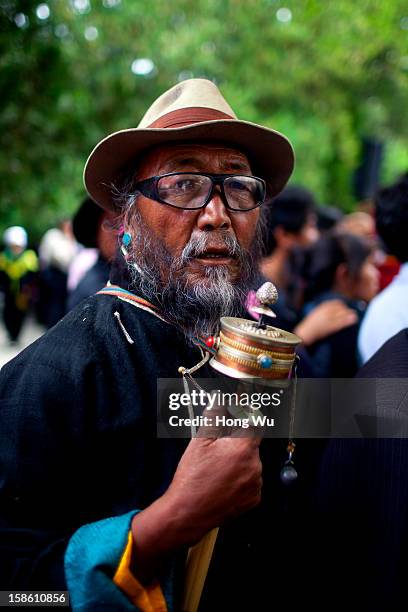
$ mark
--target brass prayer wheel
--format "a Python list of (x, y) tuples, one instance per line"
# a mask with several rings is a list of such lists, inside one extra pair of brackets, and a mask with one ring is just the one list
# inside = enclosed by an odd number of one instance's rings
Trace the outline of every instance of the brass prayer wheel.
[(210, 365), (219, 372), (234, 378), (286, 379), (290, 377), (296, 354), (296, 347), (301, 343), (301, 339), (293, 333), (268, 325), (261, 325), (255, 321), (246, 319), (230, 317), (221, 317), (220, 322), (220, 332), (215, 342), (214, 347), (217, 351), (210, 361)]

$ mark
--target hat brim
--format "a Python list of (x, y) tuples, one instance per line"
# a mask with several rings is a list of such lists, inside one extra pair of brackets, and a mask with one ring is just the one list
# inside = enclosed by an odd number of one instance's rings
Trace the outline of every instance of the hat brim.
[(111, 190), (111, 186), (133, 159), (136, 161), (143, 151), (156, 145), (187, 141), (213, 141), (224, 142), (239, 149), (247, 155), (255, 172), (267, 181), (271, 197), (278, 194), (286, 184), (293, 170), (294, 164), (294, 153), (290, 142), (279, 132), (253, 123), (239, 120), (216, 120), (188, 125), (183, 127), (159, 129), (151, 128), (142, 129), (132, 128), (119, 131), (108, 136), (97, 145), (88, 158), (84, 171), (84, 184), (91, 198), (107, 211), (115, 211)]

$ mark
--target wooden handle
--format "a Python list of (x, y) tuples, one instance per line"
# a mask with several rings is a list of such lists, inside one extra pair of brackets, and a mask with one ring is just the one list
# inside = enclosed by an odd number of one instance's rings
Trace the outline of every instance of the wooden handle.
[(200, 542), (194, 546), (190, 548), (188, 554), (186, 562), (186, 572), (185, 585), (181, 610), (184, 612), (197, 612), (201, 596), (208, 571), (212, 556), (218, 533), (219, 528), (217, 527), (204, 536)]

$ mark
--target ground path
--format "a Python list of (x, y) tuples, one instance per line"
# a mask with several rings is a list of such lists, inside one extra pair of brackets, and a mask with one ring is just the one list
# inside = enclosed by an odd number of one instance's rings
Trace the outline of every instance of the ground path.
[(45, 330), (32, 319), (26, 319), (23, 329), (20, 336), (19, 343), (15, 345), (10, 345), (7, 339), (6, 331), (0, 323), (0, 368), (11, 359), (14, 357), (22, 350), (43, 334)]

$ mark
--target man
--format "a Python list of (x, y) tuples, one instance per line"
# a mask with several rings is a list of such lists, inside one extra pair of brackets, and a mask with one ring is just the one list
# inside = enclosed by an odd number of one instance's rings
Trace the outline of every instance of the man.
[(361, 358), (364, 363), (368, 361), (384, 343), (400, 331), (408, 326), (408, 310), (406, 306), (408, 299), (408, 246), (406, 237), (408, 229), (408, 174), (406, 174), (393, 185), (383, 189), (377, 194), (375, 202), (375, 212), (377, 232), (391, 255), (395, 256), (401, 264), (399, 272), (388, 286), (370, 303), (362, 323), (358, 341)]
[[(289, 142), (278, 132), (237, 119), (214, 84), (198, 78), (177, 84), (153, 103), (138, 127), (116, 133), (103, 140), (92, 152), (85, 169), (85, 183), (91, 197), (105, 209), (116, 213), (122, 232), (121, 247), (111, 277), (111, 287), (83, 302), (3, 370), (0, 390), (3, 442), (1, 447), (3, 470), (1, 482), (1, 585), (3, 589), (69, 589), (73, 609), (161, 609), (177, 604), (180, 572), (187, 547), (198, 541), (207, 531), (259, 504), (262, 485), (259, 440), (252, 438), (194, 439), (190, 442), (156, 439), (156, 379), (178, 377), (179, 366), (192, 366), (202, 359), (200, 339), (216, 331), (220, 315), (240, 315), (247, 291), (253, 284), (260, 252), (260, 206), (281, 190), (292, 172), (293, 154)], [(277, 444), (263, 461), (270, 462), (268, 495), (273, 498), (284, 446)], [(248, 557), (236, 556), (243, 563), (234, 570), (247, 576)], [(251, 588), (237, 598), (243, 604), (254, 599)], [(268, 512), (268, 530), (274, 526), (274, 506)], [(251, 554), (250, 541), (241, 543), (242, 554)], [(262, 545), (264, 534), (256, 532), (252, 541)], [(225, 596), (229, 602), (235, 587), (231, 585)], [(258, 524), (251, 517), (244, 530)], [(204, 366), (200, 373), (211, 377), (210, 369)]]

